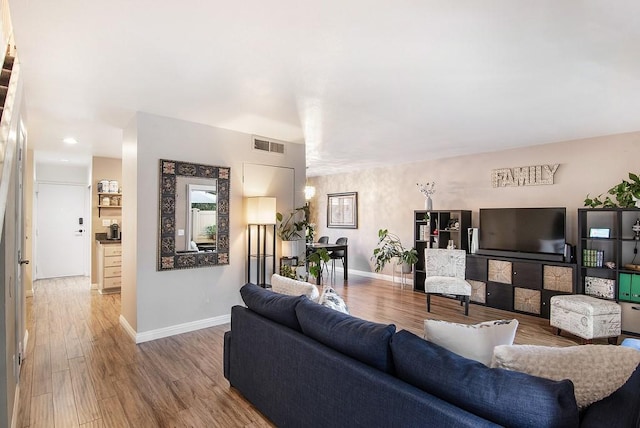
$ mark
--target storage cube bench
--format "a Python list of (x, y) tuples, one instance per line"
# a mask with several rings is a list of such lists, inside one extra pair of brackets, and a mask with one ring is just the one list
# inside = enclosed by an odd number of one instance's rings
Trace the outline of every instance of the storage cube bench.
[(585, 295), (559, 295), (551, 297), (550, 325), (557, 328), (558, 335), (564, 330), (583, 339), (588, 343), (597, 338), (608, 338), (610, 343), (617, 343), (617, 339), (621, 332), (621, 308), (617, 303)]

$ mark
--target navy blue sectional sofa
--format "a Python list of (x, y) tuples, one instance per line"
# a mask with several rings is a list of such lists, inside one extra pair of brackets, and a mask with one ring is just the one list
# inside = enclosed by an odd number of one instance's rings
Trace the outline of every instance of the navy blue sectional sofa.
[(613, 395), (621, 394), (613, 404), (607, 402), (580, 415), (575, 400), (572, 383), (568, 380), (557, 382), (503, 369), (493, 369), (450, 352), (407, 331), (395, 332), (395, 326), (373, 323), (324, 307), (302, 296), (285, 296), (248, 283), (240, 291), (246, 306), (232, 307), (231, 328), (224, 337), (224, 374), (230, 384), (278, 427), (483, 427), (503, 426), (522, 427), (598, 427), (605, 419), (608, 426), (629, 426), (638, 419), (616, 419), (622, 410), (618, 403), (629, 403), (623, 394), (637, 394), (639, 376), (635, 376), (636, 384), (626, 385)]

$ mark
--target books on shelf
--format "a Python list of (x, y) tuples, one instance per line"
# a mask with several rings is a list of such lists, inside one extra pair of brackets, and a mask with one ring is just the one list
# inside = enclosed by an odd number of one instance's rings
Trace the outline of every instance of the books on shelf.
[(418, 234), (418, 240), (427, 241), (429, 241), (430, 237), (430, 225), (431, 224), (427, 223), (423, 225), (419, 225)]
[(604, 251), (600, 250), (588, 249), (582, 249), (582, 265), (585, 267), (603, 267), (604, 259)]

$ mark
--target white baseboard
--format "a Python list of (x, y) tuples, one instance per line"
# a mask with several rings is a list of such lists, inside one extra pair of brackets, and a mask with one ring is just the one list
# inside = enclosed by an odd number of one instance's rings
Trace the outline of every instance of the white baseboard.
[[(348, 276), (354, 275), (383, 280), (391, 282), (393, 281), (393, 276), (389, 275), (372, 272), (349, 269), (348, 272)], [(344, 272), (343, 267), (336, 267), (336, 272)]]
[(14, 403), (11, 420), (11, 428), (17, 428), (18, 419), (19, 405), (20, 390), (20, 386), (19, 383), (16, 387), (15, 392)]
[(139, 343), (137, 342), (136, 341), (136, 334), (135, 330), (131, 327), (127, 320), (126, 320), (122, 314), (120, 314), (119, 318), (119, 322), (121, 326), (122, 326), (127, 334), (131, 337), (134, 342)]
[(184, 333), (219, 325), (230, 323), (231, 318), (230, 314), (220, 316), (186, 323), (145, 332), (141, 333), (138, 333), (132, 328), (124, 317), (121, 314), (119, 318), (120, 323), (136, 344)]

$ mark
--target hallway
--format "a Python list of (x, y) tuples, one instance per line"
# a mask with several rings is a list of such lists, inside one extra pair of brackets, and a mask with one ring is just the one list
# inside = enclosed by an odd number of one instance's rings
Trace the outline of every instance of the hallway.
[(34, 296), (27, 299), (27, 326), (29, 334), (26, 357), (21, 371), (18, 427), (70, 428), (74, 427), (196, 427), (270, 426), (258, 412), (234, 391), (230, 389), (222, 374), (222, 336), (229, 326), (224, 325), (135, 345), (119, 325), (120, 294), (101, 295), (90, 289), (88, 277), (68, 277), (35, 281)]

